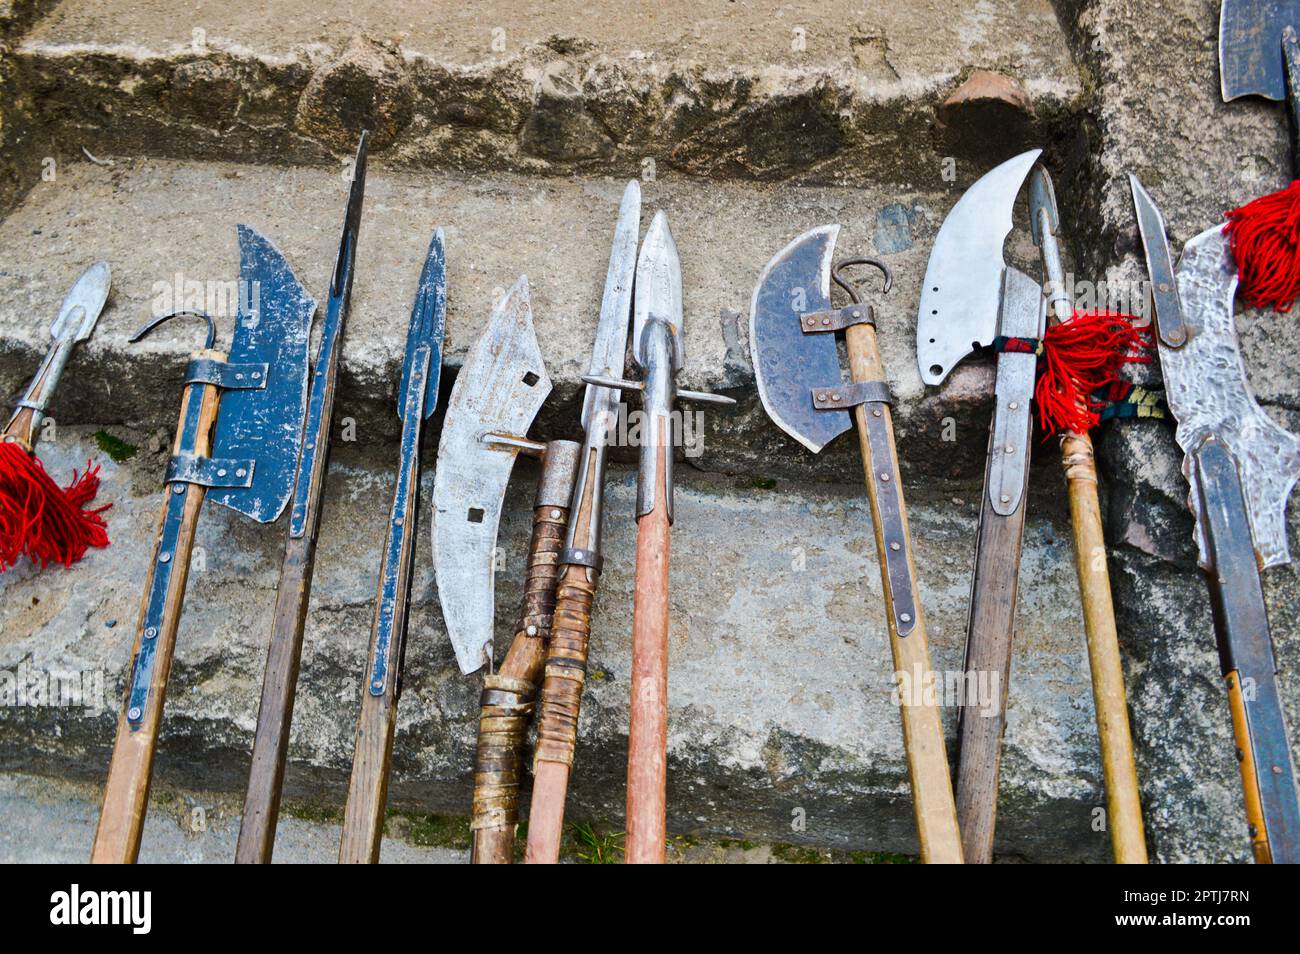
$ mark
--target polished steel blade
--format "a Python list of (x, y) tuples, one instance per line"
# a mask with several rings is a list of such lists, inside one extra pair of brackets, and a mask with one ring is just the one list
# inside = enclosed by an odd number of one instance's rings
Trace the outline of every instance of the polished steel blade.
[(50, 336), (56, 340), (71, 334), (74, 341), (83, 341), (89, 337), (105, 305), (111, 285), (111, 271), (107, 262), (100, 261), (91, 265), (83, 272), (65, 298), (59, 313), (50, 326)]
[[(599, 321), (589, 371), (592, 375), (622, 378), (631, 310), (639, 231), (641, 198), (639, 182), (632, 179), (624, 190), (609, 259)], [(620, 398), (619, 390), (589, 384), (585, 391), (582, 421), (584, 432), (590, 428), (594, 414), (598, 409), (616, 414)]]
[(679, 369), (684, 361), (682, 298), (682, 282), (679, 255), (665, 214), (661, 209), (655, 215), (643, 241), (637, 262), (633, 316), (633, 356), (638, 366), (644, 369), (648, 364), (645, 330), (652, 319), (663, 320), (669, 327), (674, 344), (674, 368)]
[(434, 489), (433, 551), (434, 567), (446, 628), (462, 672), (468, 674), (490, 662), (494, 627), (494, 590), (498, 528), (510, 475), (520, 447), (491, 440), (494, 436), (522, 438), (552, 389), (534, 331), (527, 276), (521, 276), (494, 309), (488, 324), (457, 377), (450, 396), (440, 440)]

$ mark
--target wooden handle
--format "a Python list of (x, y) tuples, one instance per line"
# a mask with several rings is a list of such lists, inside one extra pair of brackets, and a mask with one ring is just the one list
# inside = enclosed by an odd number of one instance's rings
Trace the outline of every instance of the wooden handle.
[[(408, 613), (417, 525), (416, 510), (418, 500), (420, 456), (417, 437), (421, 423), (418, 406), (404, 423), (403, 447), (415, 446), (413, 451), (404, 457), (397, 484), (377, 592), (369, 658), (362, 686), (362, 698), (339, 855), (340, 863), (378, 863), (384, 822)], [(387, 663), (380, 693), (372, 691), (372, 674), (381, 653)], [(390, 627), (387, 644), (381, 650), (379, 636), (382, 626)]]
[[(62, 370), (75, 341), (69, 337), (58, 341), (47, 355), (36, 375), (24, 393), (24, 400), (38, 402), (47, 399)], [(13, 415), (0, 438), (22, 444), (31, 452), (37, 441), (37, 433), (43, 418), (31, 407), (20, 407)]]
[(480, 713), (471, 826), (473, 830), (472, 862), (476, 864), (507, 864), (513, 862), (516, 827), (518, 822), (517, 797), (522, 771), (522, 751), (539, 680), (542, 673), (555, 610), (559, 555), (563, 545), (569, 508), (545, 505), (535, 508), (523, 602), (513, 641), (498, 672), (485, 678), (485, 691)]
[[(901, 716), (922, 859), (927, 863), (961, 863), (962, 851), (940, 713), (933, 701), (927, 703), (921, 698), (902, 698)], [(902, 515), (906, 554), (916, 615), (915, 628), (905, 637), (900, 638), (893, 612), (886, 612), (895, 673), (932, 673), (922, 607), (916, 582), (916, 572), (902, 491), (889, 407), (878, 405), (889, 428), (889, 460), (874, 460), (867, 432), (867, 406), (860, 405), (854, 409), (863, 460), (866, 487), (872, 512), (886, 607), (894, 600), (885, 566), (886, 543), (881, 531), (880, 494), (880, 475), (887, 474)], [(854, 325), (846, 333), (851, 375), (855, 383), (885, 379), (873, 326)]]
[(569, 776), (575, 750), (582, 691), (585, 680), (592, 610), (599, 574), (595, 569), (579, 565), (567, 565), (562, 568), (557, 591), (553, 628), (543, 679), (534, 765), (534, 775), (525, 862), (532, 864), (553, 864), (558, 862)]
[(666, 834), (667, 726), (670, 525), (668, 520), (663, 465), (666, 454), (672, 452), (664, 434), (669, 422), (658, 421), (660, 443), (665, 449), (655, 481), (656, 488), (654, 509), (638, 519), (634, 608), (626, 820), (625, 863), (663, 864), (665, 860)]
[[(91, 858), (92, 863), (134, 863), (137, 859), (146, 815), (153, 761), (163, 713), (165, 693), (181, 616), (196, 526), (206, 491), (202, 485), (179, 483), (169, 484), (154, 550), (146, 575), (145, 594), (141, 604), (122, 714), (119, 718), (117, 733)], [(194, 383), (185, 388), (173, 453), (210, 456), (212, 429), (218, 414), (221, 393), (215, 385)], [(156, 596), (164, 601), (158, 633), (148, 638), (154, 644), (147, 698), (135, 726), (128, 720), (133, 677), (145, 638), (145, 617)], [(209, 351), (197, 356), (225, 360), (225, 354)]]
[[(983, 700), (959, 710), (956, 804), (966, 863), (988, 864), (992, 861), (1002, 743), (1006, 722), (1006, 705), (1010, 675), (1019, 570), (1027, 505), (1024, 489), (1028, 483), (1028, 466), (1025, 470), (1020, 504), (1012, 514), (998, 514), (988, 497), (990, 456), (981, 501), (967, 631), (964, 668), (967, 686), (989, 685), (998, 691), (998, 700)], [(990, 685), (992, 678), (998, 678), (996, 688)]]
[(1089, 435), (1069, 432), (1062, 435), (1061, 448), (1071, 507), (1074, 548), (1089, 657), (1107, 803), (1107, 817), (1115, 863), (1146, 864), (1148, 859), (1120, 652), (1107, 566), (1106, 551), (1097, 490), (1097, 477), (1092, 445)]
[(1241, 690), (1240, 676), (1235, 670), (1226, 675), (1230, 706), (1239, 767), (1243, 785), (1244, 801), (1253, 856), (1256, 864), (1269, 864), (1273, 862), (1254, 755), (1245, 703)]
[(249, 778), (236, 853), (236, 863), (269, 863), (272, 859), (302, 648), (306, 614), (309, 605), (315, 542), (314, 535), (288, 539), (281, 569), (253, 748)]

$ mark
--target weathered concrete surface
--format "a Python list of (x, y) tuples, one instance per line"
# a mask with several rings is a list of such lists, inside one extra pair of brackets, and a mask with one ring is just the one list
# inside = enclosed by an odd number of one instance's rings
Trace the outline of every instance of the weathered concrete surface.
[(563, 173), (582, 168), (632, 176), (648, 157), (664, 166), (713, 177), (867, 183), (925, 181), (942, 157), (985, 153), (988, 144), (950, 138), (935, 120), (935, 107), (975, 68), (1008, 73), (1025, 89), (1026, 100), (1009, 125), (988, 113), (1004, 156), (1031, 139), (1068, 139), (1077, 119), (1071, 112), (1081, 88), (1061, 29), (1047, 0), (875, 3), (852, 11), (830, 0), (758, 0), (705, 7), (683, 0), (648, 5), (628, 0), (602, 5), (597, 16), (578, 0), (523, 7), (505, 0), (482, 4), (388, 0), (360, 5), (330, 5), (290, 0), (252, 17), (246, 5), (220, 0), (178, 6), (158, 0), (67, 0), (26, 37), (18, 53), (24, 84), (39, 104), (41, 120), (57, 128), (65, 149), (243, 160), (321, 162), (345, 152), (365, 124), (392, 160), (421, 167)]
[[(55, 783), (46, 778), (8, 774), (0, 776), (0, 863), (84, 864), (89, 859), (102, 795), (97, 787), (84, 784)], [(229, 864), (234, 856), (239, 827), (239, 805), (222, 796), (209, 793), (155, 792), (145, 827), (139, 862), (147, 864)], [(296, 817), (287, 810), (278, 825), (275, 863), (334, 863), (337, 859), (341, 824)], [(381, 863), (467, 863), (469, 851), (437, 846), (420, 846), (400, 837), (385, 836), (381, 844)]]
[[(813, 494), (783, 482), (766, 491), (685, 471), (674, 532), (670, 712), (670, 829), (682, 832), (915, 854), (915, 840), (869, 514), (858, 487), (830, 487)], [(146, 451), (126, 465), (103, 465), (113, 545), (68, 571), (21, 568), (2, 577), (0, 670), (103, 674), (103, 709), (11, 706), (0, 710), (0, 769), (99, 780), (106, 769), (143, 573), (151, 548), (164, 450)], [(1027, 535), (1025, 574), (1004, 761), (1002, 837), (1008, 853), (1038, 859), (1100, 860), (1108, 849), (1089, 821), (1100, 796), (1096, 743), (1066, 527), (1037, 499)], [(156, 769), (159, 779), (174, 786), (240, 793), (245, 780), (283, 530), (254, 527), (211, 505), (202, 518)], [(288, 797), (337, 805), (347, 785), (358, 696), (391, 474), (391, 446), (346, 446), (330, 477), (290, 755)], [(393, 805), (463, 814), (468, 804), (479, 680), (460, 676), (440, 626), (425, 524), (420, 531), (406, 679), (394, 756)], [(573, 818), (622, 818), (634, 539), (634, 472), (619, 468), (610, 483), (605, 570), (593, 628), (590, 689), (584, 706), (572, 799)], [(944, 671), (960, 667), (975, 504), (972, 488), (908, 486), (935, 666)], [(519, 594), (531, 477), (523, 474), (502, 528), (507, 557), (498, 579), (498, 647), (503, 650)], [(51, 471), (61, 475), (96, 451), (65, 427), (44, 453)], [(791, 831), (794, 809), (806, 811), (807, 829)]]
[[(200, 343), (200, 327), (183, 321), (164, 326), (137, 346), (127, 340), (150, 317), (178, 308), (197, 282), (199, 306), (222, 318), (223, 335), (229, 334), (236, 297), (223, 293), (239, 277), (235, 223), (253, 223), (282, 249), (310, 293), (323, 300), (334, 260), (347, 178), (324, 170), (119, 159), (110, 168), (82, 161), (42, 184), (0, 225), (0, 393), (15, 394), (25, 385), (47, 344), (48, 320), (85, 264), (100, 257), (113, 263), (113, 303), (75, 360), (78, 385), (62, 389), (52, 413), (59, 421), (171, 427), (185, 356)], [(687, 359), (682, 386), (727, 392), (742, 401), (736, 412), (704, 414), (706, 448), (699, 465), (715, 470), (857, 481), (861, 470), (855, 443), (845, 438), (815, 460), (772, 426), (757, 399), (749, 356), (747, 312), (755, 280), (770, 257), (800, 232), (828, 221), (842, 222), (839, 252), (879, 253), (896, 271), (895, 291), (878, 299), (882, 352), (897, 404), (905, 468), (918, 473), (973, 478), (981, 474), (992, 365), (972, 361), (937, 392), (926, 392), (917, 372), (913, 328), (930, 241), (958, 192), (937, 180), (927, 192), (725, 184), (668, 175), (643, 186), (643, 225), (658, 207), (667, 210), (682, 259)], [(397, 438), (396, 391), (412, 293), (435, 224), (446, 229), (448, 273), (447, 358), (457, 366), (489, 317), (491, 304), (522, 272), (529, 274), (537, 336), (556, 388), (539, 424), (550, 438), (577, 435), (582, 374), (587, 371), (623, 180), (541, 179), (505, 174), (481, 179), (404, 173), (371, 166), (352, 303), (344, 345), (339, 417), (352, 417), (362, 431)], [(1010, 253), (1021, 261), (1035, 252), (1025, 236), (1017, 236)]]

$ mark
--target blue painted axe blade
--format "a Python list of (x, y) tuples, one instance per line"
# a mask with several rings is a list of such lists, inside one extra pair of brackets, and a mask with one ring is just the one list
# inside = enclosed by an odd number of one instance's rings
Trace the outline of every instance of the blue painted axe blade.
[(254, 461), (251, 486), (235, 488), (212, 488), (207, 499), (264, 523), (278, 519), (293, 490), (307, 404), (310, 325), (317, 304), (298, 281), (281, 252), (255, 228), (239, 224), (240, 278), (238, 316), (228, 359), (231, 364), (255, 363), (268, 365), (266, 387), (257, 389), (235, 389), (224, 392), (214, 435), (212, 457)]
[(762, 403), (775, 424), (816, 454), (828, 443), (853, 425), (848, 411), (815, 409), (811, 388), (842, 380), (837, 346), (833, 335), (803, 333), (800, 316), (804, 312), (830, 309), (830, 271), (839, 225), (826, 225), (812, 229), (794, 240), (768, 263), (752, 296), (750, 322), (750, 342), (758, 390)]

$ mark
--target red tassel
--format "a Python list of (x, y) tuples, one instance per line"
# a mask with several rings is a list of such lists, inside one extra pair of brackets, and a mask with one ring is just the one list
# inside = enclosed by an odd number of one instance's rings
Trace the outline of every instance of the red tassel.
[(109, 543), (105, 521), (100, 515), (110, 504), (91, 510), (85, 507), (96, 495), (99, 485), (98, 467), (89, 466), (79, 477), (76, 471), (68, 488), (60, 488), (46, 472), (39, 459), (14, 442), (0, 442), (0, 573), (14, 565), (24, 553), (43, 568), (52, 562), (69, 566), (82, 558), (88, 547), (104, 547)]
[(1273, 308), (1281, 314), (1289, 311), (1300, 292), (1300, 179), (1283, 189), (1256, 199), (1241, 207), (1226, 213), (1227, 224), (1225, 228), (1238, 269), (1241, 296), (1249, 307)]
[(1105, 403), (1093, 394), (1117, 380), (1120, 368), (1127, 363), (1150, 363), (1151, 327), (1134, 327), (1135, 316), (1102, 310), (1098, 312), (1075, 312), (1070, 320), (1049, 327), (1044, 337), (1041, 372), (1036, 383), (1035, 396), (1042, 431), (1048, 436), (1060, 428), (1084, 434), (1098, 424)]

